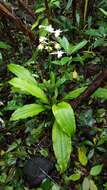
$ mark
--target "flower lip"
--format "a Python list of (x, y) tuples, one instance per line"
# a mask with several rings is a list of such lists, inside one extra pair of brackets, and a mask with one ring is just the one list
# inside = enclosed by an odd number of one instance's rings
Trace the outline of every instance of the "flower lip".
[(58, 29), (54, 31), (54, 34), (57, 39), (60, 35), (62, 31), (59, 29)]
[(59, 50), (60, 51), (53, 52), (50, 54), (57, 55), (58, 58), (61, 58), (64, 53), (63, 51)]

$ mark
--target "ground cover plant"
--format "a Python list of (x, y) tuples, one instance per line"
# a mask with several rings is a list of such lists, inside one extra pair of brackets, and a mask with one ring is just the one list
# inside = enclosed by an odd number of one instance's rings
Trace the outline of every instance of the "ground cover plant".
[(0, 96), (0, 190), (100, 190), (107, 190), (107, 94), (107, 68), (106, 64), (107, 58), (106, 52), (107, 44), (107, 3), (105, 0), (101, 1), (97, 0), (84, 1), (72, 0), (36, 0), (28, 1), (24, 0), (10, 1), (0, 1)]

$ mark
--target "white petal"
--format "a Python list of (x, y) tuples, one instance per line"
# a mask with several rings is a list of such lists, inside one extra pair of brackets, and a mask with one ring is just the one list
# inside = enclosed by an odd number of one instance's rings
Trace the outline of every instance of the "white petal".
[(57, 51), (57, 57), (60, 58), (61, 58), (64, 52), (62, 51)]
[(59, 37), (59, 36), (62, 31), (59, 29), (55, 31), (54, 34), (56, 38)]
[(53, 29), (52, 25), (50, 25), (46, 27), (46, 30), (51, 33), (55, 32), (54, 31), (54, 27)]
[(44, 46), (43, 44), (39, 44), (38, 47), (39, 50), (41, 50), (45, 47)]
[(39, 39), (40, 42), (44, 42), (48, 39), (45, 37), (41, 36)]

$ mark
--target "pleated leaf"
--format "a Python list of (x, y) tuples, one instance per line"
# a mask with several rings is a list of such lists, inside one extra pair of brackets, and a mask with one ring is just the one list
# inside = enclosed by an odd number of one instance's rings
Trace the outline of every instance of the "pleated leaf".
[(35, 81), (34, 77), (32, 77), (31, 73), (27, 70), (29, 69), (27, 69), (22, 66), (15, 64), (9, 64), (8, 67), (9, 71), (10, 71), (18, 77), (25, 80), (34, 82), (35, 83), (36, 83), (36, 79)]
[(17, 109), (12, 115), (10, 119), (12, 121), (18, 120), (21, 119), (25, 119), (29, 117), (32, 117), (37, 115), (41, 112), (45, 110), (45, 109), (42, 105), (36, 104), (28, 104), (30, 105), (25, 105), (22, 107)]
[(76, 128), (75, 118), (73, 109), (71, 108), (73, 107), (69, 106), (71, 105), (65, 102), (61, 102), (61, 103), (52, 106), (52, 110), (56, 120), (59, 125), (60, 129), (64, 132), (69, 136), (70, 136), (70, 137), (74, 135)]
[(69, 158), (70, 160), (70, 155), (72, 150), (71, 139), (68, 135), (61, 130), (57, 122), (55, 120), (54, 126), (53, 124), (52, 135), (53, 147), (54, 151), (57, 161), (58, 166), (60, 173), (62, 173), (67, 169)]
[(33, 81), (29, 81), (28, 83), (28, 81), (21, 78), (16, 78), (16, 77), (12, 79), (9, 81), (10, 84), (16, 88), (19, 88), (21, 91), (26, 92), (29, 94), (31, 94), (31, 95), (36, 97), (40, 99), (45, 103), (49, 103), (48, 102), (47, 98), (44, 92), (35, 82), (35, 85)]

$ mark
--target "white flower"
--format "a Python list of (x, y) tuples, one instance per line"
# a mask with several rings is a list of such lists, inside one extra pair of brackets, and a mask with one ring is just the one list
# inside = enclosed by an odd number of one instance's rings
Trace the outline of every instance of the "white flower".
[(39, 44), (38, 47), (39, 50), (41, 50), (45, 47), (44, 46), (43, 44)]
[(65, 53), (62, 51), (57, 51), (57, 56), (58, 58), (63, 57), (61, 56)]
[(53, 29), (52, 25), (48, 25), (50, 26), (46, 26), (46, 31), (51, 32), (49, 33), (54, 33), (54, 27)]
[(52, 54), (57, 55), (58, 58), (61, 58), (64, 53), (63, 51), (59, 50), (59, 51), (51, 53)]
[(58, 30), (56, 30), (55, 29), (54, 34), (57, 39), (62, 31), (60, 29), (59, 28)]
[(42, 36), (39, 38), (39, 42), (44, 42), (48, 39), (47, 38)]
[(54, 49), (60, 49), (61, 48), (59, 43), (55, 43), (54, 47), (56, 48)]

